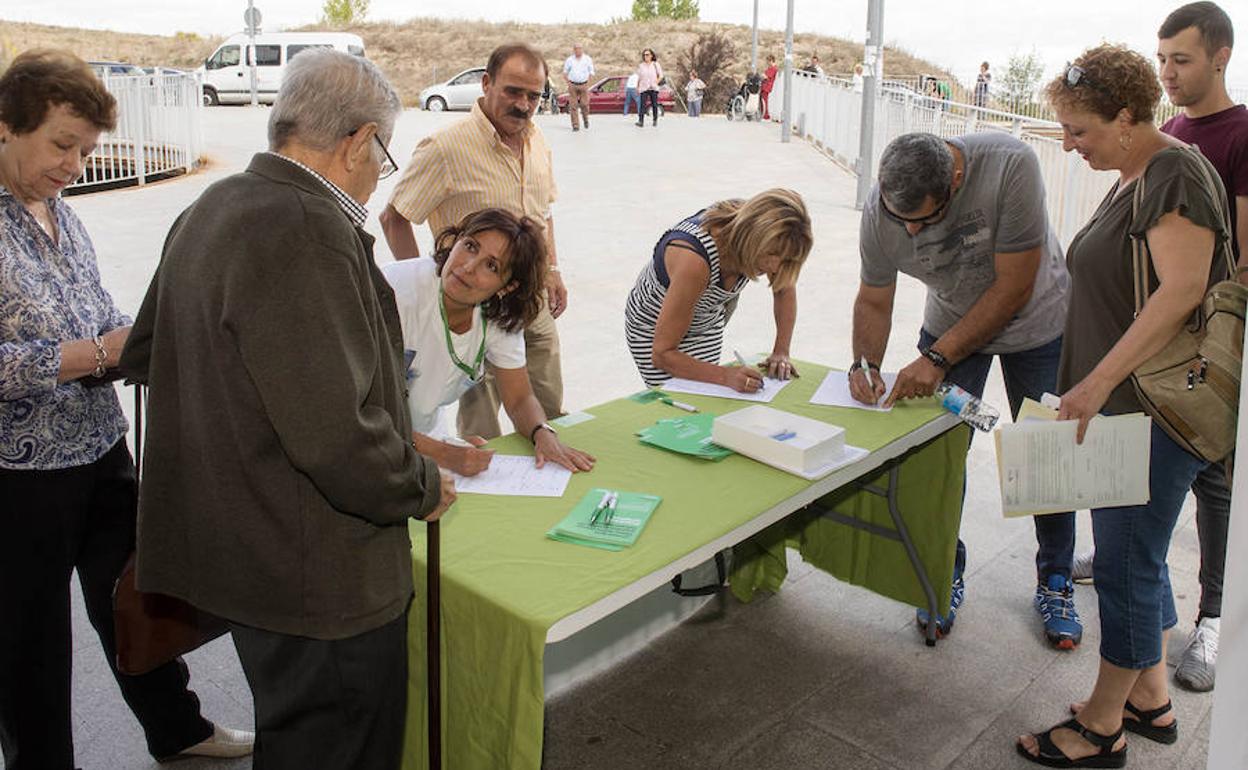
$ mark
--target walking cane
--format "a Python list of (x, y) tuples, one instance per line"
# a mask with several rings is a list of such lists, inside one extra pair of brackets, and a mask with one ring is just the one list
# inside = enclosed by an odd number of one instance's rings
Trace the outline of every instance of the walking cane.
[(440, 548), (439, 521), (427, 522), (426, 535), (427, 549), (427, 662), (428, 732), (428, 748), (429, 770), (441, 770), (441, 721), (440, 642)]

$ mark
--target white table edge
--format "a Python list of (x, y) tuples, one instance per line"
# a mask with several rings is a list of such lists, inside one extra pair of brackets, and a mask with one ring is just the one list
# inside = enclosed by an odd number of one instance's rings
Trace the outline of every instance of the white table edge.
[(700, 547), (667, 565), (558, 620), (547, 630), (546, 644), (562, 641), (670, 581), (673, 577), (714, 557), (715, 553), (741, 542), (815, 500), (869, 473), (908, 451), (954, 428), (961, 422), (952, 413), (943, 413), (915, 430), (870, 453), (857, 462), (837, 470), (722, 536)]

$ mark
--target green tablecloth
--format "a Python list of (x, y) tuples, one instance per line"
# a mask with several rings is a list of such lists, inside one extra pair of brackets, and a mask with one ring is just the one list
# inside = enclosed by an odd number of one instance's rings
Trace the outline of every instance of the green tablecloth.
[[(552, 624), (725, 534), (805, 488), (810, 482), (736, 455), (716, 463), (672, 454), (640, 444), (634, 435), (638, 428), (684, 413), (660, 403), (641, 404), (623, 398), (588, 410), (596, 418), (560, 431), (565, 441), (598, 457), (594, 472), (574, 475), (562, 499), (463, 495), (442, 522), (443, 754), (446, 768), (540, 768), (544, 709), (543, 660), (546, 632)], [(635, 546), (618, 553), (550, 541), (543, 534), (594, 486), (657, 494), (664, 499)], [(816, 547), (819, 532), (846, 528), (828, 523), (808, 523), (801, 528), (768, 530), (774, 555), (779, 541), (793, 537), (816, 564), (825, 562), (844, 578), (899, 597), (909, 595), (898, 587), (914, 579), (905, 556), (867, 544), (877, 539), (858, 532)], [(844, 426), (849, 444), (875, 450), (915, 430), (943, 413), (936, 403), (902, 404), (887, 414), (816, 406), (807, 403), (828, 369), (806, 363), (802, 377), (785, 388), (771, 406)], [(922, 493), (922, 510), (933, 526), (914, 525), (916, 542), (924, 538), (934, 585), (948, 592), (967, 440), (960, 429), (940, 450), (914, 457), (905, 467), (905, 477), (923, 478), (958, 492), (941, 516), (930, 516), (936, 499), (948, 503), (951, 494)], [(427, 767), (425, 713), (424, 524), (411, 523), (416, 594), (409, 625), (409, 691), (404, 768)], [(746, 402), (683, 395), (679, 398), (712, 413), (724, 414), (750, 405)], [(513, 434), (489, 444), (503, 454), (532, 454), (528, 441)], [(753, 572), (757, 585), (778, 586), (775, 567), (763, 561)], [(848, 513), (872, 503), (852, 501), (839, 508)]]

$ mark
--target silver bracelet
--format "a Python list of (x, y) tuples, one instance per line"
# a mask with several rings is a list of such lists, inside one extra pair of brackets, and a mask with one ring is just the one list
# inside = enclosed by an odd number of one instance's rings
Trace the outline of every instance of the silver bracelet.
[(97, 378), (102, 378), (106, 373), (106, 368), (105, 363), (108, 355), (101, 336), (97, 335), (92, 338), (96, 348), (95, 355), (96, 366), (91, 375)]

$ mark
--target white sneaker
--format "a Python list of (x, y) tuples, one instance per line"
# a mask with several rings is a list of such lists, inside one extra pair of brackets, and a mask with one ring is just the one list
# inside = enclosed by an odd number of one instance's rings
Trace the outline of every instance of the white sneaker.
[(225, 728), (214, 724), (213, 734), (205, 740), (179, 752), (178, 756), (197, 756), (219, 758), (234, 758), (248, 755), (253, 752), (255, 737), (254, 733), (248, 731)]
[(1093, 563), (1095, 552), (1094, 548), (1076, 555), (1072, 564), (1071, 577), (1072, 582), (1085, 583), (1092, 582), (1093, 578)]
[(1178, 683), (1191, 690), (1202, 692), (1213, 690), (1214, 686), (1220, 619), (1216, 618), (1203, 618), (1192, 632), (1175, 671), (1175, 678)]

